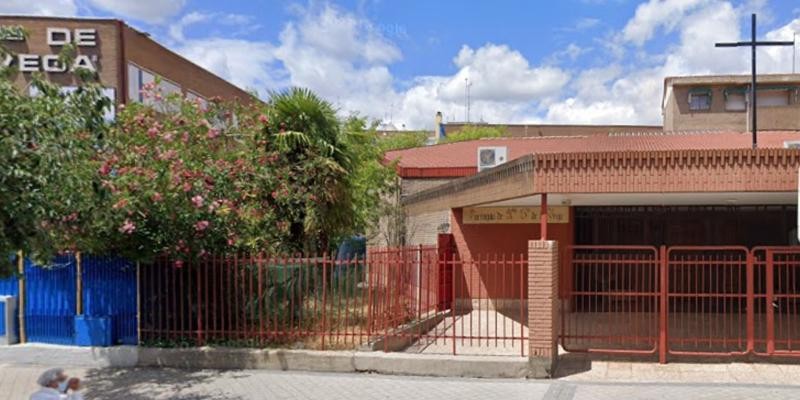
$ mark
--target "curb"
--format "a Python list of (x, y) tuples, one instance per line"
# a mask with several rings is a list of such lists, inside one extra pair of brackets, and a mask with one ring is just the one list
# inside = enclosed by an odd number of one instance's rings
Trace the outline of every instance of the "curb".
[(529, 358), (496, 356), (459, 356), (351, 351), (328, 351), (273, 349), (237, 349), (208, 347), (184, 349), (141, 348), (133, 346), (123, 346), (107, 348), (76, 347), (27, 344), (0, 348), (0, 364), (39, 365), (64, 365), (72, 367), (99, 368), (122, 368), (145, 367), (191, 369), (253, 369), (290, 371), (353, 373), (369, 373), (439, 377), (498, 378), (527, 378), (530, 374)]

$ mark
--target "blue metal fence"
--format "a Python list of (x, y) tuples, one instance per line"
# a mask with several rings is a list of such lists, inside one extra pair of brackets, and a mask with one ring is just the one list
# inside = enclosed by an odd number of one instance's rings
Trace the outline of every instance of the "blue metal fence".
[[(25, 294), (24, 309), (27, 341), (70, 345), (75, 343), (75, 318), (77, 311), (77, 260), (74, 254), (60, 255), (49, 265), (43, 266), (34, 265), (30, 260), (25, 260), (24, 267)], [(135, 264), (113, 257), (83, 256), (81, 264), (83, 314), (87, 317), (109, 317), (112, 325), (112, 339), (115, 344), (137, 344), (137, 289)], [(19, 296), (19, 279), (14, 276), (0, 280), (0, 295)], [(0, 336), (5, 330), (4, 321), (0, 317)]]
[(136, 265), (121, 258), (84, 256), (82, 260), (83, 294), (83, 312), (86, 317), (110, 317), (112, 326), (112, 337), (116, 344), (137, 344), (137, 333), (136, 316), (137, 312), (136, 297)]
[(76, 313), (76, 260), (74, 254), (58, 256), (49, 266), (36, 266), (29, 260), (25, 260), (25, 271), (24, 275), (25, 283), (25, 330), (28, 341), (61, 344), (74, 344), (74, 317)]

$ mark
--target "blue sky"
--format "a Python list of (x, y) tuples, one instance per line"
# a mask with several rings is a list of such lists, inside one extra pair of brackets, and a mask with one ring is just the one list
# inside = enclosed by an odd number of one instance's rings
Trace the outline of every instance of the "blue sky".
[[(450, 1), (339, 0), (333, 1), (104, 0), (8, 0), (0, 4), (0, 13), (25, 13), (119, 17), (196, 62), (243, 87), (257, 91), (262, 95), (294, 85), (310, 87), (337, 105), (343, 114), (356, 113), (411, 128), (429, 128), (436, 110), (444, 112), (446, 120), (465, 120), (464, 100), (465, 78), (472, 82), (470, 119), (494, 122), (657, 124), (661, 122), (661, 95), (665, 75), (734, 73), (747, 72), (749, 59), (744, 49), (714, 49), (713, 41), (743, 39), (749, 29), (749, 13), (759, 13), (759, 37), (791, 40), (794, 31), (800, 32), (800, 3), (792, 0), (759, 1), (673, 0)], [(792, 72), (792, 49), (761, 50), (759, 68), (765, 72)]]

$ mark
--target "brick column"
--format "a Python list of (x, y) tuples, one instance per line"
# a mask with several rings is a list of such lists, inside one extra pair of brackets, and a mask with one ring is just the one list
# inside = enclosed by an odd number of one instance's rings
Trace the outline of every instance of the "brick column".
[(529, 244), (528, 261), (528, 322), (530, 345), (529, 354), (531, 373), (531, 377), (538, 378), (551, 377), (555, 371), (558, 355), (559, 312), (558, 295), (558, 243), (554, 241), (531, 240)]

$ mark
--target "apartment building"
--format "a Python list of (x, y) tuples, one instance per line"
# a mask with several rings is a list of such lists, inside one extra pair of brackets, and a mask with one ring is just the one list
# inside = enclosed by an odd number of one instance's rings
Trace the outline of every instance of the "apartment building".
[[(751, 129), (749, 116), (751, 108), (749, 98), (751, 79), (750, 75), (721, 75), (717, 76), (691, 76), (671, 77), (665, 78), (662, 109), (665, 132), (695, 131), (702, 130), (723, 130), (746, 131)], [(800, 74), (767, 74), (758, 76), (756, 99), (759, 130), (800, 130)]]

